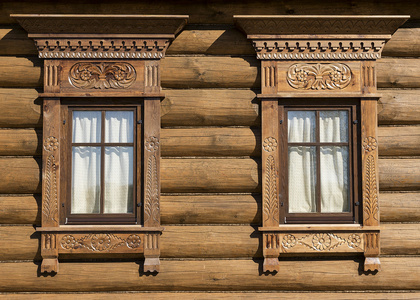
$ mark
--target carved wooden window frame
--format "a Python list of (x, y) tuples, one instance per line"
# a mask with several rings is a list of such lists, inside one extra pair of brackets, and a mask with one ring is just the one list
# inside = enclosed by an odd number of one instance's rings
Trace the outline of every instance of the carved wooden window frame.
[[(234, 16), (235, 23), (252, 42), (258, 58), (261, 62), (261, 94), (257, 96), (261, 100), (262, 128), (262, 184), (263, 204), (262, 215), (263, 223), (259, 230), (262, 234), (262, 244), (264, 260), (263, 272), (279, 272), (279, 256), (287, 253), (308, 255), (315, 254), (361, 253), (365, 255), (364, 271), (376, 271), (380, 269), (380, 232), (378, 199), (377, 144), (377, 101), (381, 96), (377, 94), (376, 83), (376, 70), (375, 61), (379, 59), (384, 45), (395, 31), (410, 17), (407, 16)], [(264, 147), (265, 140), (279, 138), (279, 104), (284, 99), (299, 101), (311, 101), (315, 103), (321, 99), (346, 99), (359, 101), (360, 113), (359, 131), (361, 134), (358, 151), (361, 158), (360, 169), (362, 177), (358, 184), (361, 184), (362, 216), (361, 224), (279, 224), (279, 198), (280, 188), (279, 167), (286, 165), (280, 162), (280, 147)], [(337, 81), (330, 79), (327, 69), (339, 71), (340, 75)], [(305, 78), (295, 79), (297, 71), (305, 73)], [(347, 72), (350, 77), (342, 75)]]
[[(187, 23), (188, 16), (181, 15), (12, 15), (28, 33), (29, 37), (33, 39), (39, 52), (39, 57), (44, 59), (44, 92), (39, 95), (43, 100), (42, 204), (42, 222), (37, 231), (41, 232), (41, 272), (58, 272), (58, 256), (75, 258), (82, 254), (96, 257), (145, 257), (143, 272), (158, 272), (160, 265), (160, 236), (163, 230), (160, 223), (160, 102), (164, 95), (161, 90), (160, 81), (160, 61), (164, 56), (169, 44)], [(143, 120), (135, 120), (143, 123), (142, 154), (143, 170), (134, 170), (142, 179), (141, 187), (136, 187), (143, 189), (142, 208), (138, 211), (144, 215), (142, 221), (131, 225), (65, 225), (60, 215), (63, 211), (63, 188), (66, 184), (65, 178), (66, 156), (61, 148), (66, 144), (66, 123), (61, 116), (65, 108), (61, 103), (66, 99), (94, 102), (103, 98), (110, 99), (125, 99), (143, 105)]]

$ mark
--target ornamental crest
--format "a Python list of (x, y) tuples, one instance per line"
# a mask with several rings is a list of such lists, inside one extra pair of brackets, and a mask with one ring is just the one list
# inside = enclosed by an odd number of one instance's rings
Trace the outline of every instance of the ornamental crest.
[(294, 64), (290, 66), (287, 75), (287, 83), (293, 88), (307, 90), (326, 90), (343, 89), (348, 86), (352, 78), (351, 70), (347, 65), (339, 63), (325, 64), (316, 63), (318, 64)]
[(125, 63), (77, 63), (69, 70), (69, 80), (72, 85), (77, 88), (92, 89), (120, 89), (127, 88), (135, 82), (136, 78), (136, 73), (134, 68), (131, 64)]

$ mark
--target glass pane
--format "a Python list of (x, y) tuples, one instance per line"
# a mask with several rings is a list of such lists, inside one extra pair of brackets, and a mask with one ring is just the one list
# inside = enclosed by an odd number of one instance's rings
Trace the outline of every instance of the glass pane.
[(319, 111), (320, 121), (320, 142), (348, 142), (348, 111), (341, 111), (336, 110), (336, 111)]
[(322, 146), (320, 150), (321, 195), (321, 212), (325, 213), (338, 212), (350, 212), (349, 201), (349, 153), (347, 145), (343, 147), (333, 146)]
[(101, 143), (101, 111), (73, 111), (73, 118), (72, 122), (73, 124), (72, 128), (73, 134), (73, 143)]
[(105, 124), (105, 143), (133, 143), (133, 115), (134, 115), (133, 111), (106, 111)]
[(104, 199), (104, 213), (133, 213), (133, 147), (105, 147), (105, 176)]
[(315, 120), (316, 118), (315, 111), (288, 111), (288, 143), (297, 142), (315, 142)]
[(288, 180), (289, 196), (289, 213), (303, 213), (316, 212), (316, 147), (308, 147), (300, 146), (298, 147), (289, 147), (288, 152), (288, 156), (289, 176)]
[(71, 201), (71, 213), (77, 214), (100, 213), (100, 169), (101, 147), (72, 147), (72, 178)]

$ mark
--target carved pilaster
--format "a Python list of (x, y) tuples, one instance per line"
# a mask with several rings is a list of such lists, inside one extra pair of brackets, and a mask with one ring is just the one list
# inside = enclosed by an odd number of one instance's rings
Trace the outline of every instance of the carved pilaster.
[(375, 93), (377, 89), (376, 86), (376, 69), (375, 62), (373, 61), (362, 61), (362, 69), (361, 73), (362, 79), (362, 88), (363, 92), (367, 94), (370, 93)]
[(145, 76), (144, 74), (145, 81), (144, 79), (145, 91), (147, 93), (158, 93), (161, 91), (160, 82), (160, 60), (146, 60), (145, 63)]
[(144, 116), (145, 120), (144, 129), (144, 159), (145, 163), (144, 174), (144, 227), (156, 227), (160, 226), (160, 144), (160, 98), (146, 98), (144, 102)]
[(59, 85), (60, 81), (60, 73), (61, 71), (60, 62), (56, 60), (45, 60), (44, 63), (44, 91), (47, 92), (52, 92), (50, 93), (58, 92), (60, 89)]

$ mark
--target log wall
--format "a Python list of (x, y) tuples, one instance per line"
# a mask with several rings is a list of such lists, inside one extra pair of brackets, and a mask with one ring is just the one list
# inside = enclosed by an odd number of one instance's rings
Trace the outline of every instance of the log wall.
[[(223, 299), (227, 298), (260, 299), (300, 299), (310, 297), (326, 299), (401, 299), (416, 299), (420, 297), (420, 180), (420, 60), (420, 10), (418, 2), (413, 0), (391, 0), (378, 6), (376, 1), (338, 1), (327, 4), (307, 0), (290, 3), (279, 1), (196, 1), (192, 4), (187, 1), (158, 0), (146, 3), (127, 1), (107, 1), (99, 5), (93, 1), (12, 1), (6, 0), (0, 7), (0, 175), (0, 298), (26, 298), (32, 291), (31, 299), (41, 299), (54, 297), (71, 298), (81, 295), (85, 298), (138, 297), (151, 296), (155, 299)], [(162, 83), (166, 97), (161, 103), (162, 123), (162, 184), (161, 211), (163, 227), (161, 272), (155, 276), (139, 274), (140, 261), (66, 261), (60, 263), (60, 273), (53, 277), (39, 276), (39, 236), (33, 227), (40, 225), (40, 159), (42, 140), (42, 114), (38, 92), (42, 86), (42, 61), (36, 57), (36, 49), (24, 31), (9, 17), (9, 13), (42, 13), (46, 13), (179, 14), (190, 14), (190, 23), (168, 49), (167, 56), (162, 62)], [(232, 15), (237, 14), (412, 14), (412, 20), (398, 30), (386, 46), (378, 65), (378, 86), (382, 97), (378, 103), (379, 171), (380, 189), (382, 270), (377, 274), (362, 274), (361, 256), (327, 258), (323, 257), (281, 258), (279, 274), (266, 276), (261, 273), (262, 257), (258, 228), (261, 224), (260, 106), (256, 96), (260, 90), (260, 75), (252, 46), (245, 36), (233, 26)]]

